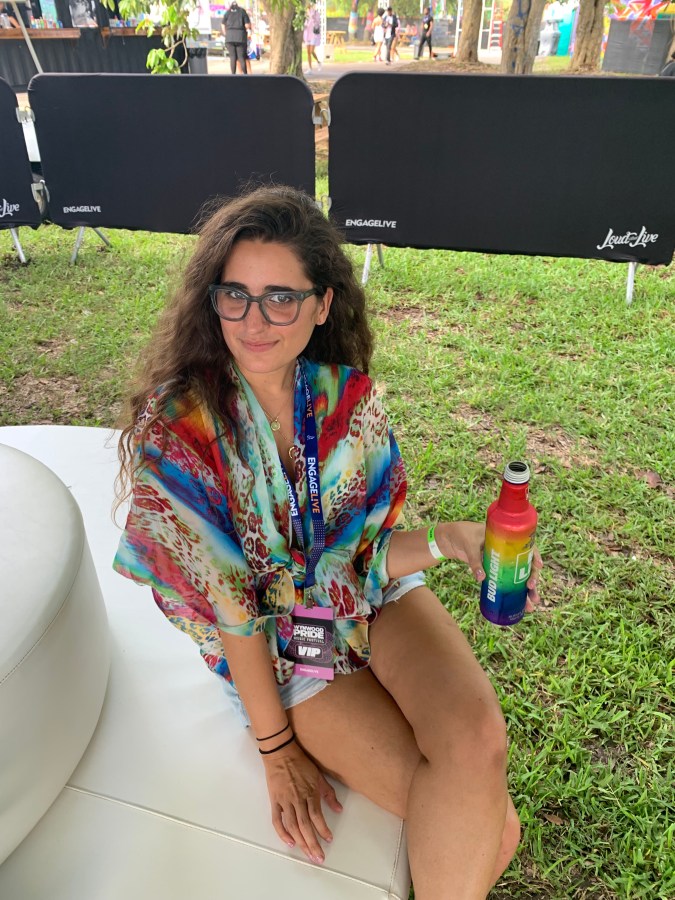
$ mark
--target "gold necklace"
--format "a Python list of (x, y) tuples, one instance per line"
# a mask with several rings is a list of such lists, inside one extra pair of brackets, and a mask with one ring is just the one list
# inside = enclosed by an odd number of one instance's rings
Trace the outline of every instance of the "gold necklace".
[(281, 427), (279, 417), (283, 409), (283, 405), (279, 411), (276, 416), (272, 417), (259, 401), (258, 401), (269, 422), (271, 430), (274, 432), (280, 431)]
[(291, 445), (288, 451), (289, 456), (293, 462), (296, 462), (300, 454), (299, 448), (291, 441), (289, 441), (287, 436), (281, 429), (281, 425), (279, 419), (282, 409), (273, 419), (259, 401), (258, 401), (270, 425), (271, 430), (276, 433), (277, 431), (285, 441)]
[(285, 441), (291, 445), (288, 450), (288, 454), (291, 460), (295, 463), (300, 455), (300, 450), (291, 440), (290, 443), (284, 432), (280, 428), (276, 429), (276, 430)]

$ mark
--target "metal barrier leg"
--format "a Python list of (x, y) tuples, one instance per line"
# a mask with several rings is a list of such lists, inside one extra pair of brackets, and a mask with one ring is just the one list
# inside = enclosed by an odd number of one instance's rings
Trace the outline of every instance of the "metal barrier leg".
[(368, 280), (369, 274), (373, 251), (373, 244), (368, 243), (366, 250), (366, 254), (365, 258), (363, 271), (362, 275), (361, 284), (365, 286)]
[(103, 242), (106, 246), (111, 247), (111, 243), (104, 234), (105, 233), (101, 232), (98, 228), (93, 228), (94, 231)]
[(633, 296), (635, 276), (638, 263), (632, 260), (628, 265), (629, 267), (628, 272), (626, 292), (626, 305), (631, 305)]
[(17, 230), (14, 228), (9, 228), (15, 248), (19, 257), (21, 263), (25, 265), (27, 263), (27, 259), (20, 243)]
[(380, 264), (383, 269), (384, 267), (384, 262), (382, 246), (381, 244), (377, 244), (377, 249), (378, 259)]
[[(85, 236), (85, 227), (81, 226), (78, 230), (78, 234), (76, 240), (74, 250), (70, 260), (71, 264), (75, 263), (76, 261)], [(100, 229), (93, 227), (92, 229), (107, 247), (112, 247), (111, 243), (105, 235)]]
[(72, 265), (76, 262), (78, 255), (80, 249), (84, 239), (85, 229), (84, 225), (78, 229), (78, 232), (72, 256), (70, 261)]

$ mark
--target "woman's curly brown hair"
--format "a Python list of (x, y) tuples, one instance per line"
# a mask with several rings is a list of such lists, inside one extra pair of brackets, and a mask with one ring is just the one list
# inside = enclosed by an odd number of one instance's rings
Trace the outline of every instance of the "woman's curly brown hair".
[[(219, 281), (227, 258), (236, 241), (251, 239), (284, 244), (294, 251), (311, 283), (322, 291), (333, 287), (333, 299), (326, 323), (316, 327), (304, 354), (309, 360), (350, 365), (368, 373), (374, 342), (367, 318), (364, 292), (356, 279), (351, 262), (342, 249), (342, 237), (307, 194), (289, 187), (261, 187), (221, 204), (204, 219), (195, 250), (185, 270), (182, 281), (162, 313), (143, 355), (139, 375), (129, 394), (120, 424), (122, 431), (119, 442), (120, 473), (117, 484), (117, 507), (130, 494), (134, 479), (134, 447), (160, 419), (170, 398), (194, 397), (225, 423), (225, 407), (230, 385), (225, 368), (230, 355), (222, 336), (219, 319), (209, 299), (208, 286)], [(136, 422), (150, 398), (162, 386), (153, 417), (143, 421), (141, 432), (136, 434)]]

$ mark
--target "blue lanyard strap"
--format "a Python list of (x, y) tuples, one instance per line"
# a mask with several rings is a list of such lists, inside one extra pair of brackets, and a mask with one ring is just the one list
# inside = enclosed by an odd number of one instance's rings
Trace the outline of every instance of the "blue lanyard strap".
[(305, 555), (305, 590), (315, 585), (315, 569), (325, 547), (325, 526), (321, 502), (318, 443), (312, 397), (305, 374), (301, 367), (301, 372), (304, 384), (306, 403), (305, 434), (305, 469), (313, 534), (311, 551), (308, 556), (306, 551), (302, 521), (295, 489), (288, 476), (282, 462), (282, 471), (286, 484), (290, 506), (292, 525), (300, 547)]

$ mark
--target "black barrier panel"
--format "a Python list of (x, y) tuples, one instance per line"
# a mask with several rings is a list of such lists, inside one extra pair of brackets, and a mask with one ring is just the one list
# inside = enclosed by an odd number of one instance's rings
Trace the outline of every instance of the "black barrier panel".
[(622, 20), (612, 19), (602, 66), (603, 71), (650, 75), (658, 75), (665, 65), (673, 36), (671, 20)]
[(41, 223), (40, 212), (32, 194), (32, 172), (22, 127), (16, 116), (17, 104), (15, 94), (6, 82), (0, 78), (0, 229), (17, 227), (26, 225), (36, 227)]
[(36, 75), (28, 90), (41, 152), (43, 170), (49, 193), (49, 219), (60, 225), (123, 228), (180, 233), (191, 231), (203, 203), (216, 195), (237, 195), (248, 180), (289, 184), (314, 194), (314, 127), (312, 123), (313, 98), (307, 86), (296, 78), (264, 76), (233, 77), (221, 76), (162, 77), (147, 75)]
[[(118, 33), (124, 29), (112, 28), (109, 38), (93, 28), (82, 28), (79, 37), (61, 37), (62, 30), (41, 30), (33, 29), (30, 35), (34, 49), (43, 70), (50, 73), (100, 72), (113, 73), (147, 73), (146, 61), (149, 50), (163, 47), (161, 36), (156, 34), (149, 38), (142, 35), (132, 36)], [(0, 45), (0, 76), (5, 78), (15, 90), (25, 91), (28, 84), (37, 71), (31, 55), (21, 33), (17, 32), (16, 38), (9, 39), (5, 36)]]
[(634, 261), (653, 264), (670, 262), (675, 244), (675, 183), (668, 171), (668, 155), (675, 144), (675, 79), (633, 79), (391, 74), (347, 74), (336, 83), (330, 95), (329, 184), (333, 216), (351, 243), (384, 243), (388, 245)]

